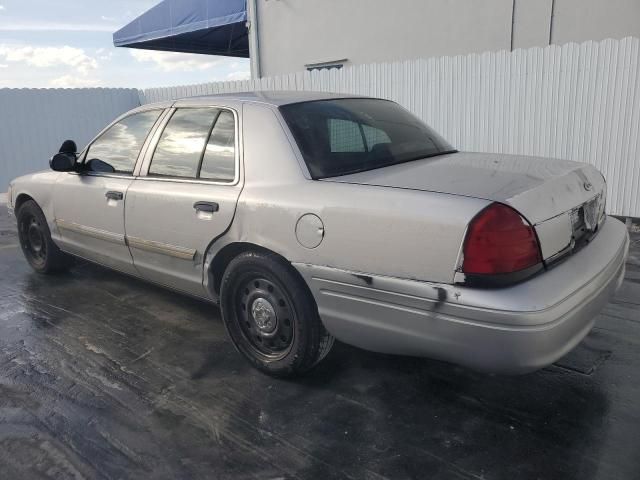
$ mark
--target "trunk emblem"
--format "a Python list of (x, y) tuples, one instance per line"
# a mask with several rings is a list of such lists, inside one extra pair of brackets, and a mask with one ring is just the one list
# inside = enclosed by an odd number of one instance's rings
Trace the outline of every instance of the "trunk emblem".
[(584, 182), (584, 189), (587, 191), (591, 191), (593, 189), (593, 185), (589, 182)]

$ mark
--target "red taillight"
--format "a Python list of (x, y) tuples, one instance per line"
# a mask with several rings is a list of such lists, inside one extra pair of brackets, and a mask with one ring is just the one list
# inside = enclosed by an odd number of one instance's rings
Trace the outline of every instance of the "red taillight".
[(536, 234), (532, 226), (515, 210), (503, 204), (494, 203), (479, 213), (470, 223), (464, 245), (464, 259), (462, 269), (465, 274), (498, 274), (511, 273), (526, 269), (541, 263), (540, 250)]

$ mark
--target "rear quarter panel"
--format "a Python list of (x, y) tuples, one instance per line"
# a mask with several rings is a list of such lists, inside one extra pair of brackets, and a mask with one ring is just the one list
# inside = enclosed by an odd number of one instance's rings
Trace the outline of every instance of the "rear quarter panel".
[[(442, 283), (452, 283), (460, 249), (468, 223), (478, 211), (487, 205), (486, 201), (453, 196), (381, 187), (364, 186), (305, 180), (299, 184), (260, 187), (247, 184), (241, 196), (235, 225), (242, 240), (258, 244), (280, 253), (292, 262), (326, 266), (356, 272)], [(305, 248), (298, 242), (295, 231), (298, 220), (306, 213), (316, 214), (324, 223), (324, 238), (317, 248)]]

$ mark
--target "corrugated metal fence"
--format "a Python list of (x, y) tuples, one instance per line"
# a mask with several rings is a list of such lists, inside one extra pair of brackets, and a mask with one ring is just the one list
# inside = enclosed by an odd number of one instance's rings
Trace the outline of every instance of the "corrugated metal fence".
[(145, 90), (144, 97), (149, 102), (205, 94), (260, 90), (313, 90), (368, 95), (393, 99), (411, 110), (462, 150), (527, 154), (583, 161), (593, 164), (606, 175), (609, 185), (608, 211), (615, 214), (640, 217), (640, 38), (628, 38), (523, 50), (494, 52), (383, 64), (374, 64), (327, 71), (304, 72), (272, 78)]
[(100, 130), (108, 123), (123, 112), (140, 105), (140, 95), (138, 89), (0, 89), (0, 192), (5, 192), (10, 180), (23, 174), (48, 168), (48, 160), (58, 149), (63, 141), (68, 138), (75, 140), (81, 149)]

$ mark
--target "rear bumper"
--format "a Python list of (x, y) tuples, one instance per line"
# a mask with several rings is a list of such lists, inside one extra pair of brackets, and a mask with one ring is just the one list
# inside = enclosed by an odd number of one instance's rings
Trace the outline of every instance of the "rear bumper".
[(610, 217), (592, 243), (559, 265), (528, 281), (508, 288), (486, 290), (359, 274), (331, 268), (300, 264), (294, 264), (310, 286), (326, 328), (339, 340), (366, 349), (386, 353), (431, 357), (490, 372), (516, 374), (530, 372), (551, 364), (575, 347), (590, 331), (598, 314), (623, 281), (629, 241), (624, 224)]

